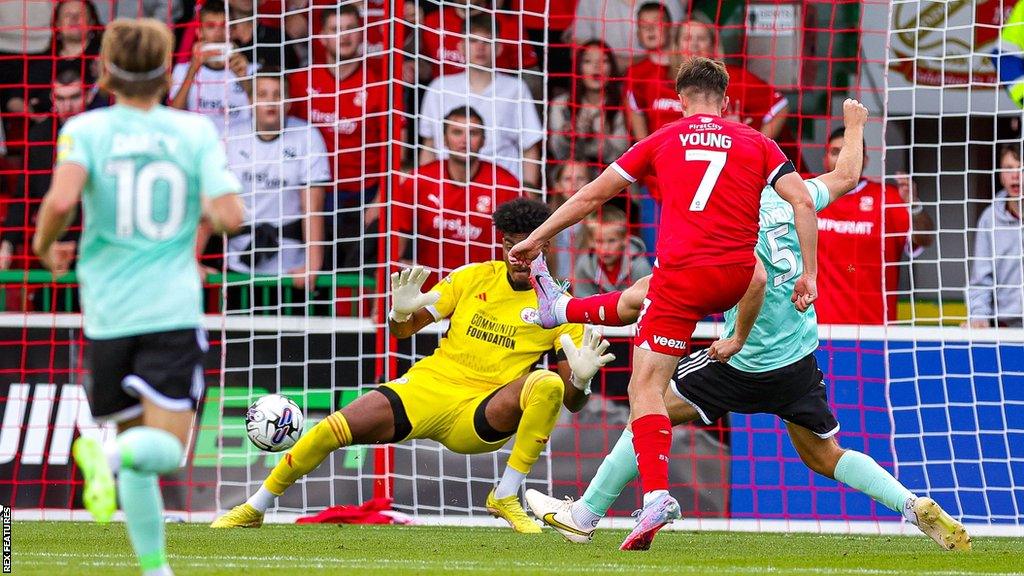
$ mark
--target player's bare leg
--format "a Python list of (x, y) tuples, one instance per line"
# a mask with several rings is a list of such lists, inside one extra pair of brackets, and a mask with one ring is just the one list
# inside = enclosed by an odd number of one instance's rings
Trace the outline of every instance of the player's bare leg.
[[(598, 524), (628, 484), (638, 476), (636, 456), (633, 446), (631, 430), (627, 426), (609, 453), (604, 459), (580, 500), (574, 501), (567, 496), (563, 501), (533, 489), (526, 490), (526, 499), (534, 515), (563, 535), (569, 542), (582, 543), (590, 542)], [(700, 416), (692, 406), (679, 398), (672, 390), (667, 389), (664, 397), (666, 408), (673, 426), (698, 420)]]
[(867, 455), (856, 451), (842, 449), (833, 436), (822, 438), (805, 428), (788, 422), (787, 427), (791, 440), (804, 463), (815, 472), (843, 483), (864, 493), (894, 511), (901, 513), (904, 517), (946, 550), (966, 551), (971, 549), (971, 540), (963, 525), (948, 514), (932, 499), (925, 497), (917, 497)]
[(624, 550), (646, 550), (658, 530), (680, 516), (678, 503), (668, 493), (668, 457), (671, 446), (671, 425), (664, 400), (667, 385), (679, 361), (678, 357), (634, 346), (634, 366), (628, 390), (632, 415), (631, 425), (644, 497), (644, 505), (638, 517), (636, 527), (627, 537), (620, 548)]
[(505, 386), (489, 399), (484, 409), (485, 420), (491, 429), (509, 435), (516, 433), (516, 438), (509, 460), (498, 485), (487, 496), (486, 507), (494, 515), (507, 521), (514, 530), (523, 533), (540, 533), (540, 528), (524, 511), (518, 497), (519, 489), (546, 444), (567, 395), (564, 384), (559, 374), (545, 370), (538, 370)]
[(335, 450), (355, 444), (371, 444), (392, 441), (394, 434), (394, 414), (389, 400), (384, 394), (375, 391), (361, 396), (341, 410), (335, 412), (319, 422), (301, 437), (295, 445), (277, 464), (258, 491), (244, 503), (234, 508), (213, 522), (212, 527), (217, 528), (242, 527), (258, 527), (262, 525), (264, 513), (294, 482), (314, 470)]

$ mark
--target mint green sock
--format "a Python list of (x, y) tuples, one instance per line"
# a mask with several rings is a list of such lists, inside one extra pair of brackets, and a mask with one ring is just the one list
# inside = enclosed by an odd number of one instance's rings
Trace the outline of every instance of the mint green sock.
[(871, 457), (862, 453), (852, 450), (846, 450), (837, 463), (834, 475), (836, 480), (864, 493), (894, 511), (901, 513), (908, 498), (913, 498), (914, 494), (905, 487)]
[(183, 446), (176, 436), (164, 430), (150, 427), (138, 426), (125, 431), (116, 438), (120, 454), (121, 468), (160, 475), (168, 473), (178, 468), (181, 463)]
[(118, 493), (121, 507), (125, 515), (128, 534), (143, 571), (155, 570), (167, 565), (165, 544), (162, 495), (159, 486), (159, 475), (168, 473), (178, 468), (182, 457), (182, 444), (175, 436), (163, 430), (147, 427), (135, 427), (119, 435), (117, 441), (121, 456), (121, 467), (118, 477)]
[(118, 490), (121, 507), (125, 515), (128, 535), (143, 571), (152, 570), (167, 564), (164, 533), (163, 506), (157, 474), (139, 472), (129, 469), (122, 469), (118, 476)]
[(587, 509), (597, 516), (604, 517), (611, 506), (622, 492), (626, 485), (638, 476), (638, 467), (632, 440), (633, 436), (631, 430), (627, 428), (623, 432), (612, 450), (604, 459), (580, 501)]

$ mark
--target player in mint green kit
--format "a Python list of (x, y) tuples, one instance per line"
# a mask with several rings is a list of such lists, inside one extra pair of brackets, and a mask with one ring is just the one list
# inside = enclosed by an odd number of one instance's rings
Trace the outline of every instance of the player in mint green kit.
[(90, 407), (96, 420), (117, 422), (119, 435), (102, 447), (96, 438), (81, 436), (72, 447), (75, 461), (84, 478), (83, 503), (98, 522), (109, 522), (120, 500), (130, 539), (144, 575), (172, 575), (165, 552), (162, 498), (157, 478), (180, 467), (204, 386), (201, 363), (207, 345), (201, 325), (201, 288), (195, 254), (197, 228), (203, 216), (215, 231), (234, 231), (243, 218), (239, 181), (230, 173), (214, 125), (205, 117), (159, 106), (169, 86), (173, 37), (163, 22), (146, 19), (113, 21), (105, 30), (101, 50), (101, 85), (116, 95), (118, 105), (80, 115), (67, 122), (58, 137), (57, 161), (52, 184), (40, 208), (33, 250), (56, 275), (66, 272), (74, 255), (55, 246), (81, 201), (84, 223), (78, 267), (89, 373), (86, 384)]
[[(970, 538), (962, 525), (943, 511), (933, 499), (915, 496), (866, 454), (840, 448), (834, 437), (840, 428), (827, 403), (824, 380), (813, 355), (818, 346), (817, 320), (813, 308), (802, 314), (792, 304), (793, 285), (800, 274), (799, 244), (794, 230), (792, 207), (767, 186), (761, 196), (759, 239), (755, 250), (767, 273), (753, 284), (737, 306), (726, 313), (724, 336), (707, 349), (682, 358), (664, 399), (673, 425), (699, 420), (710, 424), (729, 412), (776, 414), (785, 421), (791, 440), (806, 465), (816, 472), (861, 491), (892, 510), (898, 512), (947, 550), (970, 550)], [(525, 496), (534, 514), (572, 542), (589, 542), (598, 522), (628, 483), (638, 475), (631, 433), (627, 428), (607, 456), (580, 501), (557, 500), (532, 489)], [(857, 101), (844, 102), (845, 140), (835, 171), (805, 182), (818, 211), (854, 188), (863, 167), (863, 130), (868, 111)], [(637, 318), (646, 289), (640, 281), (621, 295), (617, 308), (619, 319), (626, 323)], [(551, 311), (557, 322), (564, 313), (566, 296), (551, 299)], [(538, 279), (537, 290), (543, 293), (547, 277)]]

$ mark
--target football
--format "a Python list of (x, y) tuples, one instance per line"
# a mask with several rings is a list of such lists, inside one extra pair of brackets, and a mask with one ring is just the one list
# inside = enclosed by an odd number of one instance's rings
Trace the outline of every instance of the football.
[(250, 406), (246, 414), (246, 428), (248, 437), (253, 444), (262, 450), (270, 452), (278, 452), (286, 450), (293, 446), (302, 433), (304, 417), (301, 411), (297, 405), (287, 397), (276, 394), (269, 394), (261, 397)]

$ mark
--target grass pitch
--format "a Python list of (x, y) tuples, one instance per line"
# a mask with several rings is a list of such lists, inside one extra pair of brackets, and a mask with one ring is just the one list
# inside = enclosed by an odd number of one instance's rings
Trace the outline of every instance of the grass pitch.
[[(978, 574), (1024, 574), (1024, 539), (976, 538), (971, 554), (955, 554), (942, 551), (928, 538), (918, 537), (730, 533), (722, 532), (661, 532), (649, 552), (624, 553), (616, 550), (626, 532), (610, 530), (599, 532), (591, 545), (571, 545), (548, 528), (542, 535), (517, 535), (508, 530), (487, 528), (296, 525), (269, 525), (257, 530), (213, 530), (199, 524), (172, 524), (167, 526), (171, 565), (178, 575), (337, 574), (514, 574), (518, 576), (530, 574), (599, 574), (844, 575), (882, 576), (899, 575), (962, 576)], [(17, 522), (13, 527), (13, 574), (51, 576), (69, 574), (135, 575), (139, 572), (122, 524), (104, 525), (64, 522)]]

